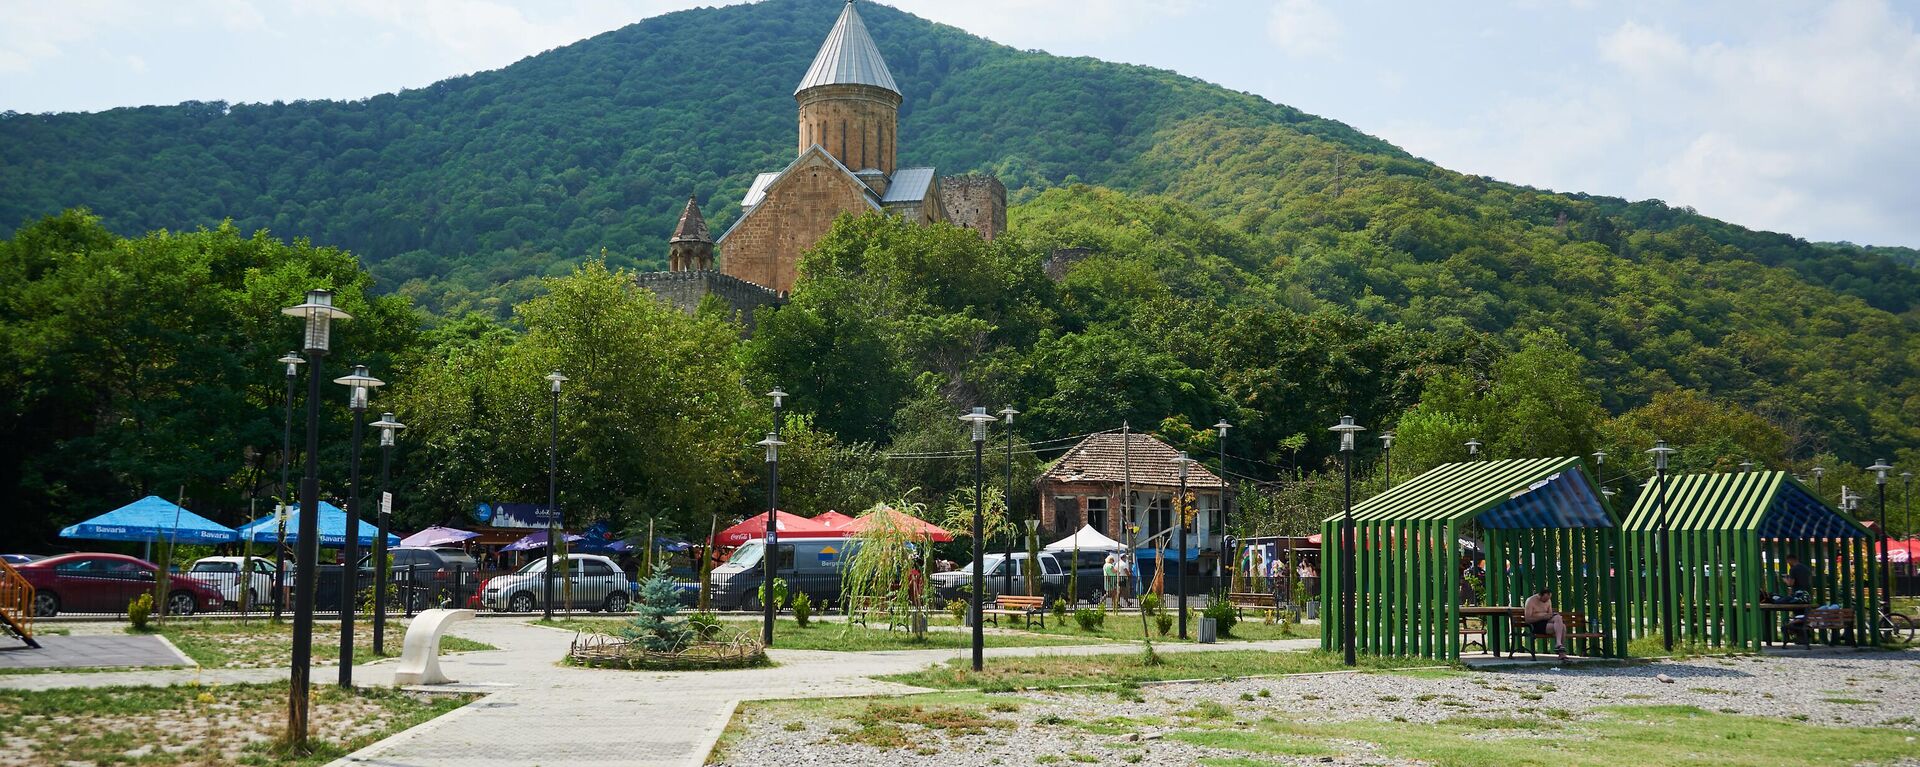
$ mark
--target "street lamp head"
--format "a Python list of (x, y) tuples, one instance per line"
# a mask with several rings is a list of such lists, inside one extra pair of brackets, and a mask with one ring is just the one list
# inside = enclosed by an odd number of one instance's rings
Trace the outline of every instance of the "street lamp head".
[(1391, 450), (1394, 441), (1397, 435), (1392, 431), (1388, 431), (1381, 434), (1379, 438), (1382, 442), (1384, 450)]
[(1014, 416), (1018, 415), (1021, 412), (1009, 406), (998, 412), (1002, 417), (1005, 424), (1011, 426), (1014, 420)]
[(1738, 465), (1741, 469), (1743, 473), (1751, 473), (1755, 467), (1754, 461), (1748, 460), (1744, 460)]
[(553, 371), (543, 378), (550, 383), (550, 392), (556, 395), (561, 392), (562, 385), (570, 379), (557, 371)]
[(776, 463), (778, 459), (778, 453), (779, 447), (784, 446), (785, 442), (778, 439), (774, 433), (768, 431), (766, 438), (754, 444), (761, 446), (765, 449), (765, 461), (768, 463)]
[(380, 443), (381, 447), (394, 447), (396, 438), (396, 433), (405, 429), (405, 425), (395, 419), (393, 413), (388, 412), (383, 414), (381, 419), (369, 425), (381, 431)]
[(1669, 447), (1664, 440), (1658, 440), (1653, 448), (1647, 450), (1646, 452), (1653, 455), (1656, 469), (1664, 471), (1668, 465), (1668, 456), (1678, 451)]
[(1601, 492), (1603, 496), (1609, 499), (1616, 495), (1617, 491), (1609, 487), (1602, 487)]
[(1476, 439), (1470, 439), (1464, 443), (1468, 450), (1469, 456), (1473, 456), (1478, 454), (1480, 448), (1484, 444)]
[(1233, 425), (1222, 419), (1215, 424), (1213, 428), (1217, 430), (1218, 436), (1223, 440), (1225, 439), (1227, 432)]
[(1914, 477), (1914, 473), (1910, 471), (1903, 471), (1899, 476), (1906, 482), (1910, 484)]
[(1189, 465), (1195, 462), (1186, 451), (1180, 451), (1177, 457), (1168, 460), (1170, 463), (1174, 463), (1178, 465), (1178, 476), (1183, 481), (1189, 477)]
[(960, 416), (959, 420), (970, 423), (972, 427), (971, 440), (976, 443), (984, 442), (986, 437), (987, 424), (997, 420), (994, 416), (987, 414), (984, 407), (973, 407), (970, 413)]
[(297, 376), (298, 372), (298, 366), (306, 361), (299, 355), (297, 351), (289, 351), (287, 354), (277, 360), (277, 362), (282, 363), (286, 366), (286, 374), (288, 378), (293, 378)]
[(1592, 454), (1595, 459), (1597, 465), (1604, 465), (1608, 453), (1603, 449), (1597, 450)]
[(773, 408), (780, 409), (783, 405), (783, 399), (789, 395), (778, 387), (775, 387), (766, 394), (772, 399)]
[(1866, 468), (1876, 473), (1876, 484), (1885, 485), (1888, 479), (1889, 473), (1894, 467), (1886, 462), (1885, 459), (1877, 459), (1875, 464)]
[(1823, 476), (1826, 471), (1824, 467), (1816, 466), (1810, 470), (1810, 472), (1817, 482)]
[(351, 374), (335, 379), (335, 383), (348, 386), (350, 390), (349, 408), (355, 411), (363, 411), (368, 407), (371, 389), (384, 385), (385, 382), (370, 376), (365, 365), (356, 365)]
[(317, 289), (308, 291), (305, 303), (281, 310), (284, 315), (303, 318), (305, 322), (303, 348), (310, 352), (327, 352), (330, 342), (330, 324), (333, 319), (346, 320), (352, 319), (351, 315), (333, 306), (333, 294), (330, 290)]
[(1365, 428), (1357, 425), (1352, 416), (1342, 415), (1339, 423), (1328, 429), (1338, 433), (1340, 437), (1340, 452), (1353, 452), (1355, 448), (1355, 432), (1365, 431)]

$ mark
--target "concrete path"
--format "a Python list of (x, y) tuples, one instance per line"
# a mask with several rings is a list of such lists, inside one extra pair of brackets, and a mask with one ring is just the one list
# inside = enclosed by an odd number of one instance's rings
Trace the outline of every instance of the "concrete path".
[(192, 661), (160, 635), (135, 635), (121, 634), (89, 636), (46, 635), (39, 637), (40, 648), (0, 651), (0, 669), (69, 669), (124, 666), (134, 667), (147, 666), (169, 667), (193, 665)]
[[(517, 622), (461, 623), (453, 632), (502, 649), (447, 658), (441, 665), (464, 688), (492, 693), (461, 710), (375, 744), (333, 764), (391, 767), (489, 765), (669, 765), (690, 767), (701, 764), (742, 700), (853, 696), (918, 692), (919, 688), (874, 680), (870, 676), (914, 671), (967, 653), (966, 649), (856, 652), (774, 651), (775, 668), (709, 672), (634, 672), (560, 667), (572, 633)], [(1137, 652), (1139, 644), (989, 648), (989, 657)], [(1156, 645), (1165, 652), (1253, 649), (1292, 650), (1317, 645), (1317, 639), (1207, 645)], [(371, 685), (390, 679), (391, 669), (368, 667), (356, 676)]]

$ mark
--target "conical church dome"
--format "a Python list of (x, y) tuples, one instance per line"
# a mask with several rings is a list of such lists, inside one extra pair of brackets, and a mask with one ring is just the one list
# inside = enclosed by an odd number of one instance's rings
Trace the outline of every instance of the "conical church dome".
[(855, 8), (850, 0), (820, 48), (812, 64), (795, 90), (796, 95), (810, 88), (826, 85), (846, 84), (875, 86), (899, 94), (899, 90), (888, 68)]

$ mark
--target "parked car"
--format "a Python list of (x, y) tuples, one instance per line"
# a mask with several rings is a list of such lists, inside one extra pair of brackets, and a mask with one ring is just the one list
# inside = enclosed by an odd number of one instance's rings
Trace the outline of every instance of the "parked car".
[[(15, 567), (35, 589), (35, 617), (52, 617), (62, 612), (120, 613), (138, 594), (155, 589), (156, 565), (130, 556), (102, 553), (75, 553), (40, 559)], [(164, 604), (169, 615), (189, 615), (199, 610), (215, 610), (225, 601), (219, 589), (208, 583), (189, 577), (171, 576)]]
[[(394, 598), (410, 600), (413, 609), (420, 610), (443, 604), (449, 604), (454, 607), (466, 607), (470, 597), (477, 593), (479, 582), (478, 563), (463, 550), (456, 548), (396, 547), (388, 550), (390, 560), (389, 581), (401, 589), (404, 595)], [(371, 571), (373, 564), (370, 554), (361, 560), (361, 571)]]
[[(857, 544), (845, 538), (793, 539), (776, 544), (775, 576), (788, 583), (788, 599), (803, 592), (822, 609), (839, 604), (842, 594), (842, 566)], [(737, 548), (729, 560), (709, 573), (710, 603), (717, 610), (739, 609), (753, 611), (761, 609), (759, 591), (764, 577), (762, 568), (764, 547), (761, 541), (750, 541)]]
[[(1027, 580), (1031, 572), (1028, 566), (1028, 553), (1017, 551), (1009, 562), (1004, 554), (987, 554), (981, 561), (985, 576), (983, 587), (985, 599), (991, 600), (1000, 595), (1007, 584), (1007, 568), (1011, 568), (1012, 595), (1024, 595), (1028, 593)], [(956, 570), (931, 574), (933, 603), (940, 605), (953, 600), (966, 600), (971, 598), (973, 569), (969, 563)], [(1050, 604), (1066, 590), (1065, 570), (1053, 553), (1043, 552), (1039, 555), (1040, 567), (1038, 592)]]
[(275, 572), (273, 560), (252, 556), (249, 576), (242, 576), (243, 558), (230, 556), (200, 558), (193, 562), (186, 572), (188, 576), (211, 584), (220, 590), (226, 603), (238, 605), (244, 598), (248, 605), (270, 604), (274, 597)]
[(11, 565), (19, 565), (45, 558), (44, 555), (24, 554), (0, 554), (0, 559)]
[[(594, 611), (625, 612), (632, 599), (631, 584), (625, 572), (610, 558), (598, 555), (574, 554), (565, 558), (566, 572), (564, 579), (556, 572), (552, 587), (556, 601), (563, 601), (570, 585), (571, 607)], [(531, 612), (544, 607), (548, 561), (563, 561), (558, 557), (544, 557), (530, 562), (512, 573), (488, 579), (481, 586), (481, 604), (494, 611)]]

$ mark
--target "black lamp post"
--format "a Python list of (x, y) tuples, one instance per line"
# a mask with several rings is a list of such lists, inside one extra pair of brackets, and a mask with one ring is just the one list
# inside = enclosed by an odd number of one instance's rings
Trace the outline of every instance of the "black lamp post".
[(775, 571), (778, 563), (777, 534), (776, 522), (778, 503), (778, 449), (785, 444), (774, 432), (769, 432), (766, 438), (756, 444), (765, 449), (765, 461), (768, 469), (767, 522), (763, 543), (761, 562), (763, 573), (762, 595), (763, 625), (763, 644), (771, 648), (774, 640), (774, 624), (778, 601), (775, 594)]
[(1890, 606), (1894, 594), (1891, 563), (1889, 557), (1889, 532), (1886, 517), (1886, 486), (1889, 474), (1894, 467), (1882, 459), (1877, 459), (1875, 464), (1866, 468), (1875, 473), (1877, 486), (1879, 554), (1878, 563), (1879, 571), (1884, 589), (1881, 604), (1882, 608)]
[(1176, 577), (1178, 621), (1178, 637), (1183, 640), (1188, 638), (1187, 626), (1188, 596), (1185, 582), (1187, 547), (1187, 530), (1192, 518), (1193, 507), (1188, 498), (1187, 485), (1190, 464), (1194, 462), (1184, 450), (1169, 461), (1178, 465), (1178, 492), (1174, 506), (1179, 517), (1177, 531)]
[(286, 372), (285, 415), (283, 434), (283, 448), (281, 456), (281, 481), (276, 514), (275, 562), (274, 585), (272, 597), (273, 613), (276, 620), (282, 617), (283, 596), (286, 592), (285, 578), (286, 525), (289, 503), (290, 487), (291, 437), (293, 426), (294, 387), (298, 374), (298, 366), (306, 361), (295, 351), (290, 351), (277, 361), (284, 364)]
[[(984, 635), (981, 621), (984, 595), (983, 541), (983, 451), (988, 425), (996, 420), (992, 415), (987, 414), (984, 407), (974, 407), (970, 413), (960, 416), (959, 420), (971, 424), (971, 438), (975, 455), (975, 507), (971, 530), (972, 536), (973, 571), (971, 581), (974, 591), (970, 607), (972, 632), (971, 649), (972, 668), (976, 671), (983, 670), (984, 654)], [(1002, 564), (1011, 567), (1011, 561)]]
[(1391, 489), (1391, 451), (1396, 435), (1394, 431), (1385, 431), (1379, 437), (1382, 443), (1383, 453), (1383, 471), (1384, 477), (1383, 490)]
[[(1011, 508), (1013, 465), (1013, 447), (1014, 439), (1011, 427), (1015, 416), (1020, 412), (1009, 406), (998, 412), (1003, 418), (1008, 433), (1006, 454), (1005, 481), (1003, 492), (1003, 504), (1010, 527), (1012, 512)], [(1004, 584), (1002, 594), (1012, 595), (1013, 591), (1012, 578), (1016, 532), (1009, 534), (1003, 560)], [(1030, 582), (1039, 576), (1038, 562), (1026, 562), (1027, 577)]]
[(551, 621), (554, 601), (554, 572), (556, 568), (564, 568), (568, 564), (558, 559), (561, 532), (559, 522), (560, 513), (557, 504), (557, 467), (559, 402), (562, 386), (569, 379), (557, 371), (553, 371), (543, 378), (549, 382), (551, 405), (549, 462), (549, 488), (547, 514), (548, 519), (543, 586), (543, 619)]
[(1823, 476), (1826, 470), (1820, 466), (1815, 466), (1810, 471), (1814, 479), (1815, 489), (1816, 496), (1822, 496), (1821, 484)]
[[(1216, 559), (1215, 587), (1217, 588), (1219, 579), (1231, 573), (1225, 562), (1239, 560), (1233, 545), (1234, 541), (1230, 524), (1230, 513), (1229, 494), (1231, 484), (1225, 463), (1225, 442), (1228, 430), (1233, 426), (1222, 418), (1212, 427), (1217, 431), (1218, 462), (1221, 483), (1220, 500), (1221, 533), (1220, 554)], [(1230, 580), (1228, 589), (1232, 590)]]
[(382, 465), (380, 485), (380, 499), (377, 511), (377, 528), (373, 546), (373, 556), (375, 572), (375, 588), (373, 638), (373, 648), (376, 656), (384, 655), (384, 631), (389, 573), (386, 543), (386, 537), (391, 526), (392, 494), (390, 490), (390, 472), (392, 451), (395, 446), (397, 432), (406, 429), (405, 425), (394, 419), (394, 413), (388, 412), (371, 426), (380, 430), (380, 445), (382, 453)]
[(335, 379), (335, 383), (347, 386), (350, 392), (349, 406), (354, 416), (350, 452), (350, 489), (344, 532), (340, 621), (340, 660), (338, 678), (340, 687), (350, 688), (352, 683), (353, 650), (358, 590), (357, 577), (359, 554), (358, 540), (361, 521), (359, 502), (361, 485), (360, 470), (365, 417), (372, 388), (383, 386), (384, 382), (369, 375), (366, 366), (358, 364), (350, 375)]
[[(1355, 524), (1352, 514), (1352, 459), (1355, 448), (1355, 433), (1366, 430), (1356, 424), (1353, 416), (1342, 416), (1340, 422), (1329, 430), (1339, 433), (1344, 479), (1343, 510), (1340, 539), (1340, 572), (1342, 643), (1345, 665), (1357, 666), (1354, 610), (1355, 596)], [(1470, 455), (1478, 450), (1478, 441), (1468, 441)]]
[(281, 310), (285, 315), (303, 318), (305, 322), (303, 347), (312, 366), (309, 370), (305, 464), (301, 491), (300, 514), (296, 556), (297, 564), (294, 619), (290, 671), (287, 741), (289, 748), (303, 748), (308, 732), (309, 690), (311, 671), (311, 648), (318, 539), (318, 452), (322, 362), (330, 347), (330, 324), (333, 319), (348, 320), (352, 316), (332, 305), (333, 294), (330, 290), (317, 289), (308, 292), (305, 303)]
[(1674, 596), (1672, 579), (1668, 571), (1670, 547), (1668, 520), (1665, 511), (1665, 479), (1669, 456), (1678, 451), (1667, 446), (1664, 440), (1658, 440), (1655, 447), (1646, 451), (1654, 456), (1656, 472), (1656, 522), (1655, 569), (1658, 575), (1663, 641), (1665, 651), (1671, 652), (1675, 643), (1675, 631), (1673, 609)]

